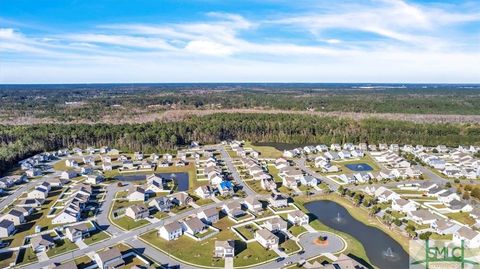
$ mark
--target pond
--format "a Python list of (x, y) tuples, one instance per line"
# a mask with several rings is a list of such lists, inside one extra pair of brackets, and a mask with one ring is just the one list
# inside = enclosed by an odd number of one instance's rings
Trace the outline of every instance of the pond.
[(347, 168), (353, 171), (359, 172), (366, 171), (371, 171), (374, 169), (371, 166), (365, 163), (355, 163), (353, 164), (349, 164), (345, 165)]
[[(189, 187), (189, 177), (188, 173), (184, 172), (179, 172), (181, 173), (155, 173), (155, 175), (167, 180), (173, 180), (176, 182), (177, 186), (177, 191), (188, 191)], [(121, 181), (139, 181), (146, 180), (146, 177), (150, 174), (133, 174), (131, 175), (123, 175), (115, 176), (114, 178)]]
[(392, 269), (404, 269), (409, 267), (409, 257), (400, 244), (388, 235), (379, 229), (366, 225), (352, 217), (344, 207), (332, 201), (323, 200), (311, 202), (305, 205), (306, 209), (310, 211), (322, 223), (336, 230), (349, 234), (358, 240), (364, 247), (367, 255), (370, 260), (376, 267)]

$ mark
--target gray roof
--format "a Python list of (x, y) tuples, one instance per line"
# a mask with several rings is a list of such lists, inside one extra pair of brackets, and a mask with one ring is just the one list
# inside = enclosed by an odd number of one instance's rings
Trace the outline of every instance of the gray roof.
[(9, 227), (14, 224), (12, 221), (5, 219), (4, 219), (0, 221), (0, 228), (5, 228), (5, 229)]
[(101, 261), (105, 262), (122, 256), (122, 255), (119, 249), (115, 247), (114, 247), (99, 253), (97, 253), (97, 254)]
[(479, 233), (468, 227), (461, 227), (457, 232), (461, 237), (466, 238), (470, 240), (476, 237)]
[(176, 221), (166, 224), (163, 226), (168, 233), (169, 231), (169, 233), (177, 230), (182, 229), (182, 228), (179, 222), (177, 221)]
[(278, 237), (268, 230), (266, 229), (260, 229), (255, 232), (259, 235), (259, 236), (266, 240), (278, 239)]

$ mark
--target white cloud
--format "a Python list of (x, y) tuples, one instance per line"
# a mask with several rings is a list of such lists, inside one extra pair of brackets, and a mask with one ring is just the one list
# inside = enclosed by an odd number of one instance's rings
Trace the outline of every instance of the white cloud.
[[(213, 12), (207, 14), (204, 20), (180, 23), (144, 24), (139, 23), (99, 25), (91, 29), (82, 29), (68, 33), (51, 35), (26, 35), (10, 28), (0, 28), (0, 51), (9, 52), (10, 57), (1, 61), (0, 82), (128, 82), (265, 81), (287, 82), (291, 81), (348, 82), (478, 82), (480, 73), (480, 48), (476, 47), (465, 35), (454, 28), (455, 24), (478, 21), (480, 17), (475, 13), (454, 13), (445, 8), (436, 6), (428, 8), (398, 0), (377, 0), (375, 5), (341, 4), (328, 2), (330, 8), (315, 13), (286, 15), (280, 19), (264, 18), (257, 20), (249, 19), (237, 14)], [(366, 32), (375, 34), (384, 38), (354, 38), (333, 35), (337, 31), (348, 30), (360, 33)], [(277, 34), (273, 29), (287, 30), (288, 34)], [(457, 44), (466, 44), (470, 49), (460, 48)], [(253, 33), (256, 38), (246, 38)]]

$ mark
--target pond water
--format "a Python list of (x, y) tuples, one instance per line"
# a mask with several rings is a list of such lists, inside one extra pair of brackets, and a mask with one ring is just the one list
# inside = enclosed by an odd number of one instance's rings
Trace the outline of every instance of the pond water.
[[(177, 186), (177, 191), (188, 191), (189, 187), (189, 177), (188, 173), (182, 172), (180, 173), (156, 173), (154, 174), (164, 179), (170, 180), (174, 180), (176, 182)], [(150, 174), (132, 174), (130, 175), (123, 175), (115, 176), (114, 178), (121, 181), (139, 181), (146, 180), (146, 177)]]
[(398, 243), (388, 235), (379, 229), (366, 225), (352, 217), (344, 207), (332, 201), (323, 200), (308, 203), (304, 206), (324, 224), (339, 231), (349, 234), (357, 239), (365, 248), (367, 256), (374, 265), (380, 268), (391, 269), (404, 269), (409, 267), (409, 257), (399, 243)]
[(370, 165), (363, 163), (356, 163), (354, 164), (349, 164), (345, 165), (347, 168), (353, 171), (359, 172), (366, 171), (372, 171), (373, 169)]

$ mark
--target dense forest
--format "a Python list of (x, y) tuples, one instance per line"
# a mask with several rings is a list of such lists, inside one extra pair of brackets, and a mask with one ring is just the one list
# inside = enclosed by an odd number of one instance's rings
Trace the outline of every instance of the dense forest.
[(272, 114), (214, 114), (201, 117), (193, 116), (182, 121), (170, 122), (156, 122), (141, 124), (125, 124), (119, 125), (97, 124), (93, 125), (85, 124), (51, 124), (8, 126), (0, 126), (0, 172), (6, 170), (18, 161), (41, 151), (65, 148), (108, 145), (122, 150), (152, 152), (159, 152), (171, 150), (189, 144), (193, 139), (202, 143), (215, 143), (223, 140), (234, 139), (243, 139), (255, 142), (316, 143), (334, 143), (353, 142), (415, 144), (431, 145), (444, 144), (452, 146), (476, 144), (480, 145), (480, 125), (465, 124), (461, 125), (447, 124), (417, 124), (409, 122), (369, 119), (359, 121), (329, 117), (322, 117), (306, 115)]
[(298, 111), (311, 110), (329, 112), (333, 111), (367, 113), (449, 114), (472, 115), (480, 115), (480, 85), (395, 85), (345, 84), (132, 84), (94, 84), (92, 85), (0, 85), (0, 117), (5, 124), (10, 119), (25, 117), (46, 118), (69, 122), (85, 119), (94, 122), (103, 117), (113, 115), (120, 117), (124, 115), (160, 112), (171, 109), (216, 109), (220, 108), (275, 109)]

